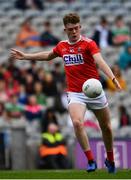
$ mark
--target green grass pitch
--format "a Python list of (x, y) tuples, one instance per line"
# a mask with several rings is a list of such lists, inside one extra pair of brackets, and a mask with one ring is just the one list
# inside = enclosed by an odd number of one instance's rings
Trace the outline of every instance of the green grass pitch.
[(106, 170), (97, 170), (96, 172), (88, 173), (84, 170), (38, 170), (18, 171), (20, 170), (14, 171), (10, 171), (6, 170), (6, 171), (1, 170), (0, 173), (0, 179), (131, 179), (131, 169), (127, 169), (129, 170), (118, 170), (116, 174), (108, 174)]

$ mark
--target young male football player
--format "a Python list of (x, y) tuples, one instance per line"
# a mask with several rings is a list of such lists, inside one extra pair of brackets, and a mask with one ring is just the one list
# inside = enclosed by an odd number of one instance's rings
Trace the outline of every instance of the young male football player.
[(96, 63), (100, 69), (106, 74), (108, 78), (110, 78), (118, 90), (121, 90), (121, 87), (108, 65), (107, 65), (103, 59), (99, 49), (94, 41), (88, 38), (82, 37), (80, 31), (81, 31), (80, 18), (77, 14), (71, 13), (64, 16), (63, 20), (64, 26), (64, 30), (67, 34), (68, 40), (61, 41), (50, 51), (46, 52), (30, 53), (32, 54), (22, 52), (16, 49), (12, 49), (11, 56), (16, 59), (24, 60), (34, 60), (49, 61), (57, 57), (62, 57), (64, 64), (66, 74), (67, 86), (67, 90), (69, 106), (69, 113), (71, 117), (73, 124), (76, 136), (87, 158), (88, 162), (87, 171), (90, 172), (97, 170), (97, 165), (92, 153), (87, 135), (84, 129), (83, 122), (84, 117), (86, 109), (86, 105), (93, 111), (97, 118), (101, 129), (104, 142), (106, 150), (107, 156), (105, 163), (109, 173), (115, 173), (116, 170), (114, 161), (113, 146), (113, 138), (110, 120), (110, 114), (107, 100), (104, 91), (96, 98), (89, 98), (84, 95), (82, 91), (82, 86), (84, 82), (88, 79), (93, 78), (99, 79), (99, 75), (96, 67)]

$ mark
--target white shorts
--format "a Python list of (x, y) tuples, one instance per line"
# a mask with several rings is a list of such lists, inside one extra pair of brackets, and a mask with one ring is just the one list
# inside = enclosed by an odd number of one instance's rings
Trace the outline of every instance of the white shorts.
[(95, 98), (88, 98), (88, 97), (84, 95), (84, 93), (71, 92), (67, 92), (67, 95), (68, 105), (72, 103), (77, 103), (82, 104), (86, 106), (88, 107), (86, 108), (93, 109), (102, 109), (108, 106), (108, 102), (106, 97), (104, 91), (102, 91), (101, 95)]

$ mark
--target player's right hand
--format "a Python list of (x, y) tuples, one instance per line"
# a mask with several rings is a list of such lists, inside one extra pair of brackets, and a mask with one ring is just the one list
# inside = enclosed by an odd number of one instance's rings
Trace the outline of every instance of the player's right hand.
[(122, 88), (120, 84), (116, 78), (114, 78), (113, 81), (112, 81), (116, 88), (119, 92), (122, 91)]
[(13, 48), (11, 50), (11, 58), (16, 59), (22, 60), (25, 59), (25, 53), (24, 53), (21, 51), (17, 50)]

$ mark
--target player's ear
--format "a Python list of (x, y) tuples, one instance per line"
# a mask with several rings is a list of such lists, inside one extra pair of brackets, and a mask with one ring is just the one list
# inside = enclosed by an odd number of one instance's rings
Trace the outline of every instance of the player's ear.
[(66, 28), (64, 28), (64, 32), (66, 32)]
[(82, 26), (80, 24), (80, 30)]

